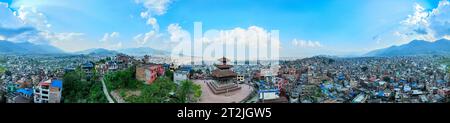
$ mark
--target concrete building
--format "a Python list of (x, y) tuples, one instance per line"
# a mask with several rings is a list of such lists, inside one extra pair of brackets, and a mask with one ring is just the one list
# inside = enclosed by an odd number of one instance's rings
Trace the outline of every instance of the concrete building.
[(63, 85), (61, 80), (47, 80), (49, 81), (42, 82), (38, 84), (39, 85), (34, 88), (34, 103), (60, 103), (61, 101), (62, 85)]
[(56, 80), (52, 81), (52, 82), (50, 86), (49, 99), (49, 103), (60, 103), (61, 101), (62, 94), (63, 84), (61, 80)]

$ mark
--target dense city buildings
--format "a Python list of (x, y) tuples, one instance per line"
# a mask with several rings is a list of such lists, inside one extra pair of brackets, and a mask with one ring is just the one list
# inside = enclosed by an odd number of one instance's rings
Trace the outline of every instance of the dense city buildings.
[(134, 76), (137, 80), (147, 84), (151, 84), (160, 77), (166, 76), (167, 71), (171, 72), (170, 80), (180, 86), (182, 81), (191, 80), (202, 87), (203, 94), (198, 101), (202, 102), (231, 102), (226, 100), (234, 100), (232, 102), (251, 102), (278, 103), (282, 102), (297, 103), (438, 103), (447, 102), (450, 94), (449, 84), (450, 76), (448, 72), (448, 64), (443, 62), (449, 57), (438, 56), (368, 57), (351, 57), (347, 58), (320, 56), (293, 60), (282, 60), (278, 69), (274, 72), (266, 69), (268, 66), (261, 65), (239, 64), (231, 66), (226, 58), (220, 58), (218, 62), (211, 65), (199, 65), (175, 64), (169, 59), (149, 56), (135, 57), (122, 54), (112, 56), (100, 57), (81, 55), (41, 56), (20, 56), (8, 55), (1, 57), (7, 60), (0, 65), (6, 70), (0, 74), (1, 82), (2, 101), (12, 103), (57, 103), (64, 102), (64, 85), (63, 77), (65, 73), (81, 70), (85, 78), (79, 78), (88, 81), (93, 75), (101, 77), (107, 74), (125, 70), (135, 66)]

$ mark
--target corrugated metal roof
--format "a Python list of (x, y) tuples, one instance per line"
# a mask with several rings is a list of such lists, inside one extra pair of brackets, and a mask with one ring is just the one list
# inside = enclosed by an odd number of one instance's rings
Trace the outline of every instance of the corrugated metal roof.
[(23, 89), (19, 89), (15, 92), (26, 94), (24, 95), (27, 95), (31, 96), (33, 94), (33, 90), (29, 88), (21, 88)]
[(53, 80), (51, 84), (52, 87), (55, 87), (62, 88), (63, 85), (61, 80)]

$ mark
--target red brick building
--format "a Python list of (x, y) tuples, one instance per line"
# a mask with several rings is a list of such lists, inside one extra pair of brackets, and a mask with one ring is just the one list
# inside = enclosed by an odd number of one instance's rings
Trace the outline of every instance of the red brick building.
[(158, 77), (164, 75), (165, 70), (163, 66), (164, 65), (158, 64), (141, 64), (136, 67), (136, 79), (145, 82), (145, 84), (152, 84), (157, 78)]

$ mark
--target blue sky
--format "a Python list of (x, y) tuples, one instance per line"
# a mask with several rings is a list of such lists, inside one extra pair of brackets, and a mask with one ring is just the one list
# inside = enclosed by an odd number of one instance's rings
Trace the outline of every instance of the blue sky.
[[(269, 31), (274, 30), (280, 30), (281, 50), (281, 56), (309, 56), (322, 54), (337, 55), (350, 55), (361, 54), (375, 49), (407, 43), (411, 40), (416, 39), (432, 40), (449, 37), (448, 25), (443, 22), (449, 22), (448, 4), (443, 4), (439, 7), (440, 0), (11, 0), (0, 0), (0, 2), (7, 3), (10, 11), (1, 11), (0, 16), (5, 17), (0, 24), (0, 38), (19, 41), (28, 40), (37, 43), (49, 43), (69, 52), (95, 48), (119, 49), (133, 47), (150, 47), (158, 49), (169, 50), (173, 46), (172, 37), (188, 32), (193, 34), (193, 22), (203, 22), (203, 30), (215, 29), (220, 30), (232, 30), (238, 28), (246, 29), (253, 26)], [(31, 28), (35, 28), (39, 34), (25, 33), (21, 32), (22, 35), (4, 36), (14, 32), (5, 32), (14, 29)], [(23, 23), (16, 26), (10, 26), (9, 21), (16, 21), (7, 14), (16, 16)], [(431, 33), (415, 34), (414, 30), (420, 30)], [(426, 17), (414, 18), (421, 13), (428, 13)], [(424, 23), (418, 23), (414, 19), (425, 19)], [(433, 10), (441, 10), (438, 14), (432, 13)], [(424, 9), (417, 9), (417, 5)], [(411, 21), (416, 23), (405, 23)], [(146, 12), (146, 16), (141, 15)]]

